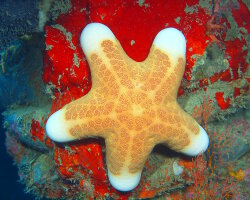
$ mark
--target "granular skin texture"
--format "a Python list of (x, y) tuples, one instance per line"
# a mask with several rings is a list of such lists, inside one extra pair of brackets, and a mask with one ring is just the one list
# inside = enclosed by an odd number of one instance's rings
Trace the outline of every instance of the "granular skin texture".
[(79, 139), (96, 136), (105, 138), (106, 148), (106, 160), (108, 168), (114, 175), (120, 175), (122, 169), (128, 168), (129, 173), (136, 173), (141, 172), (147, 158), (156, 144), (162, 143), (175, 150), (180, 151), (189, 145), (193, 135), (199, 134), (199, 127), (195, 120), (181, 109), (176, 102), (178, 88), (184, 71), (185, 63), (185, 58), (181, 57), (175, 62), (170, 60), (167, 53), (154, 46), (151, 49), (148, 58), (143, 62), (136, 62), (128, 57), (124, 52), (118, 41), (105, 40), (101, 42), (102, 51), (99, 56), (95, 53), (90, 54), (90, 68), (92, 75), (92, 89), (87, 95), (67, 105), (62, 109), (69, 134), (75, 138)]

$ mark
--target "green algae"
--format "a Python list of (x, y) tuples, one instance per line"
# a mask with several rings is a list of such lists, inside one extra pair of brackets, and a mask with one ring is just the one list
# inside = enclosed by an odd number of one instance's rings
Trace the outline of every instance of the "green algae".
[(198, 5), (190, 6), (189, 7), (187, 3), (186, 6), (184, 10), (186, 14), (189, 14), (198, 13)]
[(57, 29), (60, 30), (65, 36), (68, 43), (69, 41), (70, 46), (69, 44), (69, 48), (71, 48), (73, 50), (77, 49), (75, 48), (77, 47), (73, 44), (72, 39), (72, 33), (67, 31), (65, 27), (59, 24), (55, 24), (57, 25), (52, 25), (52, 27)]
[(250, 1), (248, 0), (242, 0), (242, 1), (248, 8), (249, 11), (250, 9)]
[(247, 30), (243, 27), (238, 27), (238, 25), (233, 16), (231, 12), (232, 11), (226, 11), (224, 14), (226, 17), (230, 25), (230, 27), (227, 31), (225, 39), (225, 41), (229, 41), (230, 40), (232, 41), (238, 38), (239, 39), (241, 39), (243, 35), (247, 33)]
[(213, 5), (212, 1), (213, 2), (212, 0), (201, 0), (199, 1), (199, 5), (202, 9), (203, 8), (207, 10), (211, 13), (212, 11)]
[(131, 40), (130, 43), (131, 47), (132, 46), (135, 44), (135, 40)]
[(145, 3), (145, 0), (137, 0), (136, 4), (137, 3), (140, 7), (145, 7), (146, 8), (150, 6), (148, 3)]
[(49, 18), (53, 21), (54, 21), (62, 14), (68, 13), (68, 11), (72, 8), (71, 1), (69, 0), (58, 0), (56, 1), (48, 0), (52, 2), (51, 3), (48, 15), (49, 15)]
[(80, 63), (81, 59), (78, 57), (76, 53), (72, 54), (74, 55), (73, 60), (74, 65), (78, 67), (79, 68)]
[(179, 24), (181, 19), (181, 17), (178, 17), (174, 19), (177, 24)]
[(229, 66), (228, 60), (227, 60), (224, 52), (217, 44), (213, 43), (212, 45), (208, 45), (203, 55), (199, 56), (197, 54), (196, 58), (197, 58), (195, 63), (192, 69), (192, 80), (203, 79), (209, 76), (210, 77), (214, 75), (216, 73), (218, 73), (226, 70)]

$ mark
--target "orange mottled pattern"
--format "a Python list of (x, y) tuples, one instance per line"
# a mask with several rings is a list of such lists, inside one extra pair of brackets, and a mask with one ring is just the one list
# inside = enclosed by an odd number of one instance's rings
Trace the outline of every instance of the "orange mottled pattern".
[(155, 145), (159, 143), (163, 143), (174, 150), (179, 151), (190, 144), (191, 136), (199, 133), (199, 128), (197, 123), (186, 113), (180, 108), (176, 101), (177, 92), (185, 67), (185, 58), (179, 58), (175, 65), (172, 64), (167, 54), (153, 46), (150, 51), (148, 58), (143, 62), (136, 62), (131, 59), (124, 53), (118, 41), (105, 40), (101, 44), (102, 52), (93, 52), (88, 59), (90, 66), (93, 86), (90, 92), (85, 96), (69, 104), (64, 107), (65, 117), (66, 124), (69, 124), (69, 133), (77, 139), (96, 136), (105, 138), (106, 146), (106, 155), (107, 165), (110, 171), (118, 176), (123, 168), (127, 168), (130, 173), (135, 173), (141, 171), (148, 156)]

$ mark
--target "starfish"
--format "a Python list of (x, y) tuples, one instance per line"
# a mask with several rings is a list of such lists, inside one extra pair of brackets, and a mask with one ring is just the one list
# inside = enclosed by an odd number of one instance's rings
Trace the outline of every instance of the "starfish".
[(161, 143), (176, 151), (192, 156), (197, 155), (207, 149), (209, 141), (208, 136), (204, 129), (188, 114), (177, 104), (177, 91), (183, 75), (185, 66), (186, 41), (183, 34), (175, 28), (167, 28), (160, 31), (157, 35), (154, 40), (148, 56), (143, 62), (137, 62), (129, 58), (112, 32), (107, 26), (99, 23), (91, 23), (84, 28), (81, 34), (80, 40), (81, 46), (89, 64), (91, 73), (92, 83), (92, 87), (89, 93), (81, 98), (66, 105), (61, 109), (50, 116), (46, 125), (46, 132), (51, 139), (57, 142), (66, 142), (91, 137), (101, 137), (105, 139), (106, 151), (106, 162), (108, 170), (109, 181), (113, 187), (120, 191), (128, 191), (133, 189), (139, 184), (144, 164), (155, 145)]

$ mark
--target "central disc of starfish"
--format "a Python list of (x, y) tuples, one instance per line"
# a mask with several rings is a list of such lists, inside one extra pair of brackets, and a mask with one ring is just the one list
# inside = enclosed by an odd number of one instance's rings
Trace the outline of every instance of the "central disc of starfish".
[(106, 146), (106, 159), (109, 179), (112, 185), (117, 189), (121, 191), (127, 191), (131, 190), (137, 186), (140, 180), (142, 169), (147, 158), (155, 145), (161, 143), (176, 151), (192, 156), (196, 155), (206, 150), (209, 142), (208, 136), (204, 130), (193, 118), (180, 108), (176, 101), (178, 88), (180, 84), (185, 68), (185, 62), (186, 42), (182, 33), (176, 29), (172, 28), (168, 28), (159, 32), (155, 38), (147, 58), (142, 62), (137, 62), (128, 57), (122, 48), (119, 42), (109, 28), (104, 25), (97, 23), (93, 23), (86, 26), (82, 32), (80, 39), (82, 48), (86, 56), (90, 67), (92, 79), (92, 88), (88, 94), (81, 98), (68, 104), (60, 110), (49, 117), (46, 126), (46, 132), (51, 139), (57, 142), (64, 142), (91, 137), (104, 137)]

